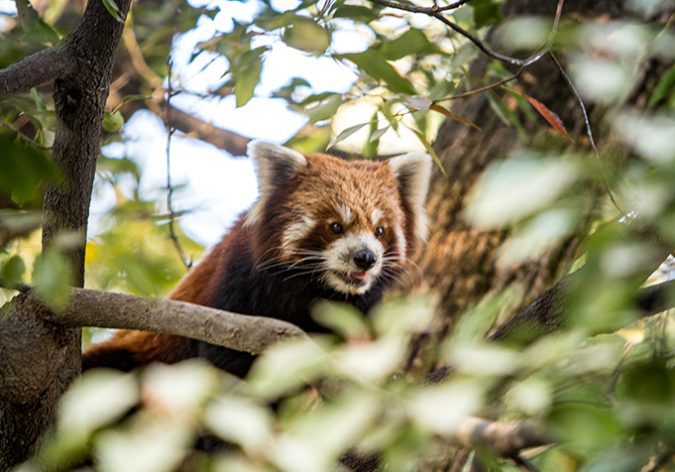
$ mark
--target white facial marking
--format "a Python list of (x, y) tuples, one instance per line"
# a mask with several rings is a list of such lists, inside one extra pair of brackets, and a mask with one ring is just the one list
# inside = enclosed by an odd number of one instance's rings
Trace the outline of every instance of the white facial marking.
[[(362, 294), (369, 290), (382, 270), (382, 263), (384, 248), (380, 241), (367, 231), (356, 235), (348, 235), (333, 242), (324, 252), (326, 256), (324, 264), (326, 272), (324, 277), (327, 284), (336, 291), (348, 294)], [(376, 255), (376, 264), (366, 271), (356, 266), (353, 259), (355, 252), (366, 248)], [(350, 283), (344, 279), (350, 274), (366, 272), (364, 283), (360, 285)]]
[(376, 209), (372, 212), (371, 216), (371, 220), (373, 225), (377, 225), (377, 224), (384, 214), (383, 210)]
[(342, 204), (337, 207), (338, 213), (339, 213), (343, 223), (347, 225), (351, 223), (353, 219), (353, 215), (351, 209), (347, 206), (343, 204)]
[(294, 251), (297, 247), (297, 243), (310, 234), (316, 224), (314, 220), (307, 216), (302, 216), (300, 220), (290, 225), (283, 233), (281, 246), (283, 255), (287, 257), (292, 256)]

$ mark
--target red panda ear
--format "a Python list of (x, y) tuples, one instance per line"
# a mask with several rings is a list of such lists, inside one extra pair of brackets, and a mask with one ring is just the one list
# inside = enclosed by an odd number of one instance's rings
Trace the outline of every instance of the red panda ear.
[(427, 219), (426, 215), (425, 204), (428, 191), (431, 172), (432, 159), (427, 153), (410, 153), (392, 158), (387, 161), (397, 179), (399, 191), (403, 199), (405, 200), (413, 214), (413, 218), (415, 233), (420, 240), (426, 240), (428, 233)]
[(252, 224), (258, 219), (265, 205), (267, 199), (274, 191), (293, 177), (296, 173), (307, 165), (307, 160), (303, 155), (291, 149), (275, 144), (258, 141), (252, 141), (247, 146), (248, 155), (253, 162), (257, 178), (260, 195), (256, 204), (251, 210), (246, 219), (246, 224)]

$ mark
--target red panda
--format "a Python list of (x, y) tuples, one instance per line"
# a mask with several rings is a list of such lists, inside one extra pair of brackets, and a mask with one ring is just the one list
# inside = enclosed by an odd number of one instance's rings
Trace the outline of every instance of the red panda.
[[(168, 298), (250, 315), (273, 316), (295, 324), (308, 332), (321, 332), (326, 330), (314, 322), (310, 314), (312, 303), (319, 298), (347, 302), (366, 314), (381, 298), (383, 290), (392, 285), (401, 274), (417, 242), (426, 238), (427, 226), (424, 206), (431, 172), (431, 158), (425, 153), (410, 153), (381, 162), (360, 160), (348, 161), (324, 154), (303, 155), (286, 147), (253, 141), (247, 150), (255, 166), (260, 192), (259, 199), (247, 213), (243, 214), (221, 241), (205, 258), (184, 277)], [(173, 363), (189, 357), (200, 357), (233, 374), (244, 377), (254, 359), (252, 355), (198, 341), (165, 334), (136, 331), (120, 331), (108, 341), (88, 348), (83, 355), (83, 369), (106, 367), (127, 370), (155, 361)]]

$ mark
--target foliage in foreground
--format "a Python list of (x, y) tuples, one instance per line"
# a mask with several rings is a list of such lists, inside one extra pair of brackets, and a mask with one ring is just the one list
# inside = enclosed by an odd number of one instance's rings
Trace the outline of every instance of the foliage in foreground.
[[(500, 265), (509, 266), (533, 260), (586, 224), (591, 188), (609, 186), (622, 210), (608, 203), (593, 214), (594, 225), (576, 261), (583, 270), (569, 289), (565, 328), (525, 346), (516, 341), (492, 344), (483, 340), (499, 316), (517, 303), (522, 287), (512, 287), (468, 311), (440, 350), (439, 363), (454, 366), (454, 375), (438, 385), (422, 385), (401, 373), (409, 337), (427, 329), (435, 300), (400, 300), (384, 305), (368, 320), (340, 306), (323, 306), (318, 315), (341, 336), (280, 346), (262, 357), (246, 382), (234, 379), (195, 361), (173, 367), (155, 366), (131, 375), (95, 371), (83, 377), (64, 398), (56, 425), (36, 457), (56, 471), (78, 463), (91, 449), (100, 470), (165, 471), (178, 469), (328, 471), (346, 451), (379, 452), (390, 470), (419, 470), (446, 445), (464, 419), (471, 415), (503, 420), (533, 418), (542, 421), (557, 445), (523, 454), (538, 470), (634, 471), (653, 458), (669, 457), (675, 447), (675, 373), (673, 356), (675, 329), (671, 313), (636, 322), (631, 296), (647, 277), (659, 248), (656, 241), (641, 239), (631, 227), (654, 228), (672, 248), (675, 235), (675, 154), (671, 140), (675, 129), (672, 67), (659, 78), (646, 113), (621, 105), (640, 63), (673, 53), (671, 32), (625, 20), (595, 25), (565, 22), (552, 46), (575, 65), (572, 75), (586, 101), (610, 110), (603, 125), (633, 155), (614, 169), (611, 149), (596, 157), (582, 145), (576, 152), (560, 152), (567, 142), (548, 109), (516, 84), (488, 91), (495, 113), (521, 134), (524, 144), (539, 127), (552, 125), (551, 135), (491, 167), (476, 187), (465, 217), (480, 229), (511, 229), (512, 237), (501, 250)], [(434, 131), (434, 116), (456, 118), (438, 109), (459, 87), (472, 88), (464, 68), (477, 53), (474, 46), (432, 23), (419, 24), (408, 18), (380, 21), (380, 9), (337, 2), (321, 14), (304, 3), (295, 11), (278, 12), (265, 5), (254, 18), (202, 44), (194, 56), (226, 57), (230, 70), (217, 90), (244, 105), (252, 98), (272, 42), (259, 38), (279, 38), (291, 47), (353, 64), (361, 77), (348, 94), (310, 90), (302, 77), (276, 92), (315, 126), (310, 137), (301, 134), (291, 142), (307, 150), (351, 139), (359, 141), (365, 155), (375, 155), (384, 136), (409, 127), (426, 146)], [(138, 196), (139, 171), (131, 159), (102, 159), (97, 185), (114, 189), (117, 199), (105, 231), (88, 244), (88, 274), (91, 285), (154, 295), (166, 291), (183, 272), (165, 231), (166, 216), (161, 206)], [(0, 187), (21, 210), (4, 210), (0, 217), (3, 282), (24, 281), (34, 248), (23, 237), (38, 226), (40, 216), (29, 209), (39, 200), (42, 184), (58, 175), (43, 147), (49, 147), (53, 112), (38, 92), (1, 102), (3, 123)], [(69, 244), (65, 234), (57, 246), (35, 260), (32, 281), (41, 297), (57, 310), (67, 303), (68, 272), (58, 251)], [(162, 76), (167, 51), (147, 15), (138, 9), (135, 29), (154, 73)], [(482, 34), (485, 26), (501, 22), (495, 1), (474, 1), (452, 17), (472, 33)], [(345, 103), (365, 99), (375, 104), (370, 118), (343, 129), (330, 129), (329, 120)], [(513, 49), (536, 48), (547, 39), (549, 19), (529, 19), (502, 25), (506, 31), (539, 31), (535, 42), (507, 33)], [(349, 53), (332, 51), (330, 39), (342, 29), (365, 28), (373, 37), (365, 51)], [(16, 41), (0, 41), (3, 63), (16, 60), (18, 45), (30, 48), (54, 41), (49, 29), (38, 29)], [(212, 458), (195, 450), (195, 441), (207, 433), (233, 445)], [(495, 470), (515, 470), (513, 462), (480, 450), (475, 453)], [(494, 61), (476, 86), (508, 77), (503, 65)], [(28, 140), (15, 132), (18, 120), (31, 121), (35, 133)], [(191, 28), (197, 11), (186, 7), (190, 21), (174, 23), (174, 28)], [(147, 246), (122, 244), (125, 238), (144, 241)]]

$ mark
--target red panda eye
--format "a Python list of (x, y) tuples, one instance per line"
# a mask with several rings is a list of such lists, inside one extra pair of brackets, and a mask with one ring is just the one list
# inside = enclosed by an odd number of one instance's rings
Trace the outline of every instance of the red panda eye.
[(375, 230), (375, 236), (378, 238), (380, 238), (384, 236), (384, 227), (380, 226), (378, 226)]
[(340, 224), (336, 222), (331, 224), (331, 229), (333, 233), (337, 234), (341, 234), (344, 230), (343, 226)]

